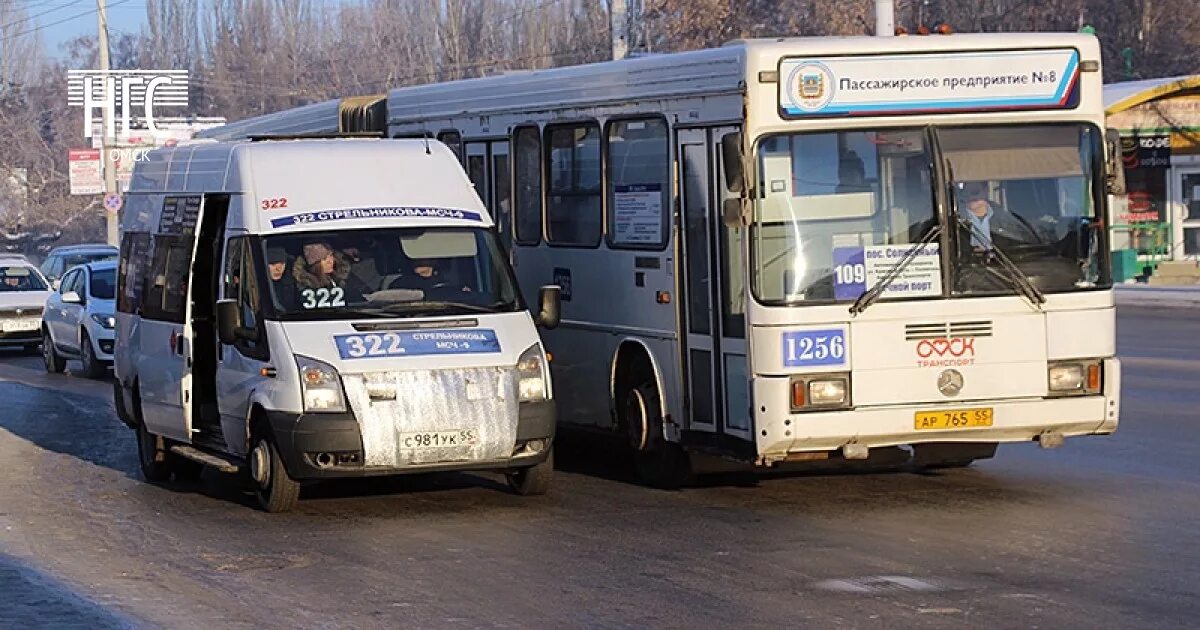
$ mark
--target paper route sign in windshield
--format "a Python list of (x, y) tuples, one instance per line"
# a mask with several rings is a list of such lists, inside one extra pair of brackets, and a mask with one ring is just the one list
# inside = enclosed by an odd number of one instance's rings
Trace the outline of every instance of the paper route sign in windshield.
[[(860, 247), (838, 247), (833, 250), (834, 292), (836, 300), (854, 300), (888, 274), (915, 245), (883, 245)], [(893, 281), (884, 289), (883, 298), (939, 296), (942, 292), (939, 246), (934, 243), (923, 247)]]
[(473, 329), (469, 330), (429, 330), (405, 332), (390, 332), (336, 335), (334, 340), (342, 359), (355, 359), (448, 354), (494, 353), (502, 351), (496, 333), (490, 329)]
[(1047, 50), (925, 53), (878, 56), (849, 56), (783, 60), (780, 65), (780, 112), (787, 118), (913, 114), (955, 111), (984, 111), (1074, 108), (1078, 102), (1079, 52), (1073, 48)]
[(311, 223), (359, 219), (388, 218), (416, 218), (457, 219), (476, 222), (482, 221), (481, 213), (460, 209), (429, 207), (370, 207), (368, 208), (353, 208), (315, 211), (296, 214), (271, 219), (271, 227), (278, 228)]

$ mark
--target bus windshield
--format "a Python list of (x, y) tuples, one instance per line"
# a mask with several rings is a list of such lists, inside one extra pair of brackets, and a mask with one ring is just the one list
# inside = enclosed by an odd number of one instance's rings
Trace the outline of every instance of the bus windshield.
[[(926, 236), (930, 236), (885, 288), (880, 299), (911, 299), (957, 295), (1012, 294), (1018, 290), (996, 258), (1011, 260), (1044, 293), (1099, 287), (1106, 282), (1103, 260), (1103, 233), (1094, 186), (1100, 152), (1098, 133), (1087, 125), (1010, 125), (1005, 127), (868, 129), (769, 136), (760, 143), (758, 191), (752, 235), (753, 291), (763, 304), (854, 301), (883, 278)], [(929, 233), (941, 224), (936, 209), (939, 189), (947, 191), (946, 239), (935, 239)], [(952, 286), (943, 287), (943, 277), (949, 277)], [(942, 242), (948, 243), (950, 252), (942, 252)]]
[(266, 237), (262, 242), (274, 309), (280, 320), (339, 319), (357, 317), (407, 317), (475, 313), (510, 312), (522, 309), (512, 272), (492, 232), (475, 228), (385, 228), (381, 229), (310, 232)]

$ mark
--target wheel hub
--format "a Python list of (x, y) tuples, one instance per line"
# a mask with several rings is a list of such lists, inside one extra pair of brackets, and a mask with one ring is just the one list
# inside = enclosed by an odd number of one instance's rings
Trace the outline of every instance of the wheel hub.
[(270, 477), (270, 464), (268, 447), (265, 442), (260, 441), (255, 447), (251, 453), (250, 462), (251, 475), (253, 479), (260, 487), (265, 489), (269, 485)]

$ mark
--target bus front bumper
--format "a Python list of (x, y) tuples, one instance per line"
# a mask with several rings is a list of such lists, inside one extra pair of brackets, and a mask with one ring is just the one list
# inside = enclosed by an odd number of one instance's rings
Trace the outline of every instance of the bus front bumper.
[[(768, 461), (782, 459), (790, 453), (832, 451), (853, 444), (869, 448), (934, 443), (1024, 442), (1051, 435), (1064, 437), (1111, 434), (1117, 429), (1119, 417), (1120, 365), (1118, 359), (1107, 359), (1105, 363), (1104, 393), (1098, 395), (1061, 397), (937, 402), (806, 413), (757, 414), (755, 438), (759, 455)], [(917, 412), (965, 410), (989, 407), (992, 411), (992, 426), (945, 429), (917, 429)], [(754, 400), (788, 400), (788, 379), (756, 379)]]

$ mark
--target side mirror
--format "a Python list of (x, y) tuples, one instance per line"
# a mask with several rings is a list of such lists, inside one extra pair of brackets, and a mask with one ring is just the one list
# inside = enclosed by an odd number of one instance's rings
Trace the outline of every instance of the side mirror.
[(60, 278), (51, 278), (50, 283), (52, 290), (57, 291), (60, 287)]
[(539, 311), (535, 322), (540, 326), (547, 329), (554, 329), (560, 324), (561, 300), (561, 288), (555, 285), (542, 286), (539, 292)]
[(726, 189), (734, 193), (741, 193), (744, 189), (744, 175), (742, 159), (742, 135), (739, 131), (723, 135), (721, 139), (722, 160)]
[(221, 343), (227, 345), (233, 345), (238, 339), (239, 316), (238, 307), (236, 300), (230, 299), (222, 299), (217, 302), (216, 309), (218, 336)]
[(1107, 193), (1111, 195), (1125, 195), (1127, 190), (1122, 153), (1122, 144), (1119, 129), (1106, 129), (1105, 139), (1106, 151), (1106, 173), (1105, 173)]
[(61, 299), (63, 303), (68, 304), (82, 304), (83, 301), (81, 297), (77, 292), (73, 291), (69, 291), (61, 295), (63, 296)]

